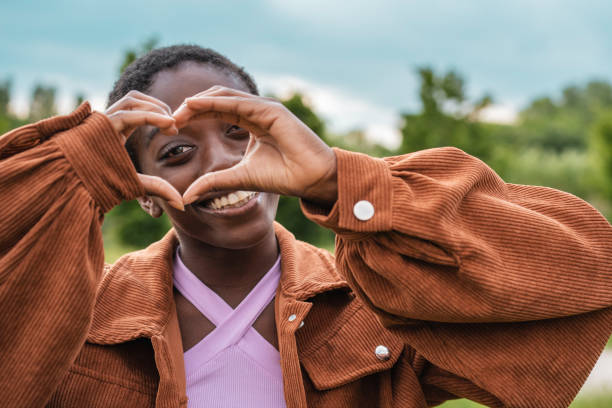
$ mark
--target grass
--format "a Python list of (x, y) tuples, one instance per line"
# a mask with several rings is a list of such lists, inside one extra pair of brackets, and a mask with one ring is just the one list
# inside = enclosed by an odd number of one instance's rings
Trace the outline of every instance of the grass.
[[(581, 396), (575, 400), (569, 407), (572, 408), (608, 408), (612, 406), (612, 395), (603, 394), (601, 395)], [(449, 401), (438, 406), (440, 408), (483, 408), (483, 405), (464, 399)]]

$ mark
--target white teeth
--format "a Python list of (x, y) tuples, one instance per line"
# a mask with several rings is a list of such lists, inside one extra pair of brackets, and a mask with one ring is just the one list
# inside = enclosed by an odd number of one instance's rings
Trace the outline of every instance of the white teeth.
[(219, 209), (227, 207), (238, 207), (244, 204), (250, 200), (256, 193), (251, 191), (236, 191), (229, 194), (225, 196), (215, 198), (209, 201), (207, 205), (210, 208), (215, 209)]
[(241, 200), (240, 199), (236, 194), (232, 193), (230, 193), (227, 197), (229, 204), (233, 205), (234, 204)]

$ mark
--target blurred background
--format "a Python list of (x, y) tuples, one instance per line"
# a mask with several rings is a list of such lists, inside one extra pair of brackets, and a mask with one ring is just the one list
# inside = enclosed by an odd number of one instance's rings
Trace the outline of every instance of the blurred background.
[[(248, 1), (157, 1), (25, 0), (0, 4), (0, 133), (49, 116), (66, 113), (86, 99), (98, 110), (103, 110), (112, 85), (127, 64), (154, 47), (190, 42), (217, 50), (252, 73), (263, 94), (277, 97), (329, 144), (378, 156), (394, 155), (437, 146), (456, 146), (482, 159), (508, 182), (554, 187), (584, 198), (611, 220), (612, 211), (612, 3), (604, 1), (541, 0), (537, 1), (395, 1), (391, 0), (295, 1), (271, 0)], [(106, 217), (104, 232), (108, 262), (159, 239), (169, 228), (168, 220), (148, 218), (133, 201), (116, 206)], [(572, 407), (612, 407), (612, 349), (607, 349)], [(277, 219), (300, 238), (333, 251), (333, 235), (303, 218), (295, 199), (282, 198)], [(443, 404), (446, 408), (478, 406), (465, 400)]]

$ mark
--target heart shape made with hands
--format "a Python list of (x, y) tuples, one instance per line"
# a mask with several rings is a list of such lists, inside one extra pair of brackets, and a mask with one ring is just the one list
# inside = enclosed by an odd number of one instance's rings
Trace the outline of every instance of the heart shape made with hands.
[(242, 190), (259, 191), (299, 197), (323, 204), (333, 203), (337, 197), (337, 169), (335, 153), (310, 129), (277, 100), (219, 86), (215, 86), (186, 100), (172, 115), (177, 128), (181, 128), (194, 119), (207, 118), (216, 118), (245, 129), (250, 132), (250, 140), (242, 160), (230, 168), (204, 174), (194, 181), (182, 196), (184, 205), (190, 204), (209, 191)]
[(337, 198), (336, 165), (335, 153), (310, 129), (277, 100), (219, 86), (215, 86), (186, 100), (174, 113), (164, 102), (140, 92), (131, 91), (104, 112), (117, 132), (126, 139), (130, 137), (136, 128), (147, 125), (159, 128), (162, 133), (176, 136), (178, 129), (187, 125), (190, 121), (203, 118), (216, 118), (249, 131), (250, 139), (242, 160), (233, 167), (204, 174), (194, 181), (182, 196), (168, 181), (156, 176), (137, 174), (148, 196), (159, 196), (174, 208), (184, 211), (184, 207), (210, 191), (240, 190), (259, 191), (299, 197), (312, 201), (326, 204), (333, 203)]

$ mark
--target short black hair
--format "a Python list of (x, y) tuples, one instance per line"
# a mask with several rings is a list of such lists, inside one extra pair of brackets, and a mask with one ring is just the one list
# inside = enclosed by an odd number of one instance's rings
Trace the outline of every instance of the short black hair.
[[(251, 94), (259, 95), (257, 85), (253, 79), (244, 69), (214, 50), (196, 45), (181, 44), (155, 49), (140, 57), (128, 65), (114, 85), (108, 97), (107, 107), (112, 105), (132, 90), (147, 93), (152, 85), (155, 75), (162, 71), (174, 68), (185, 62), (195, 62), (210, 65), (221, 71), (235, 76), (243, 82)], [(136, 152), (136, 138), (131, 136), (126, 144), (126, 148), (135, 167), (139, 170)]]

